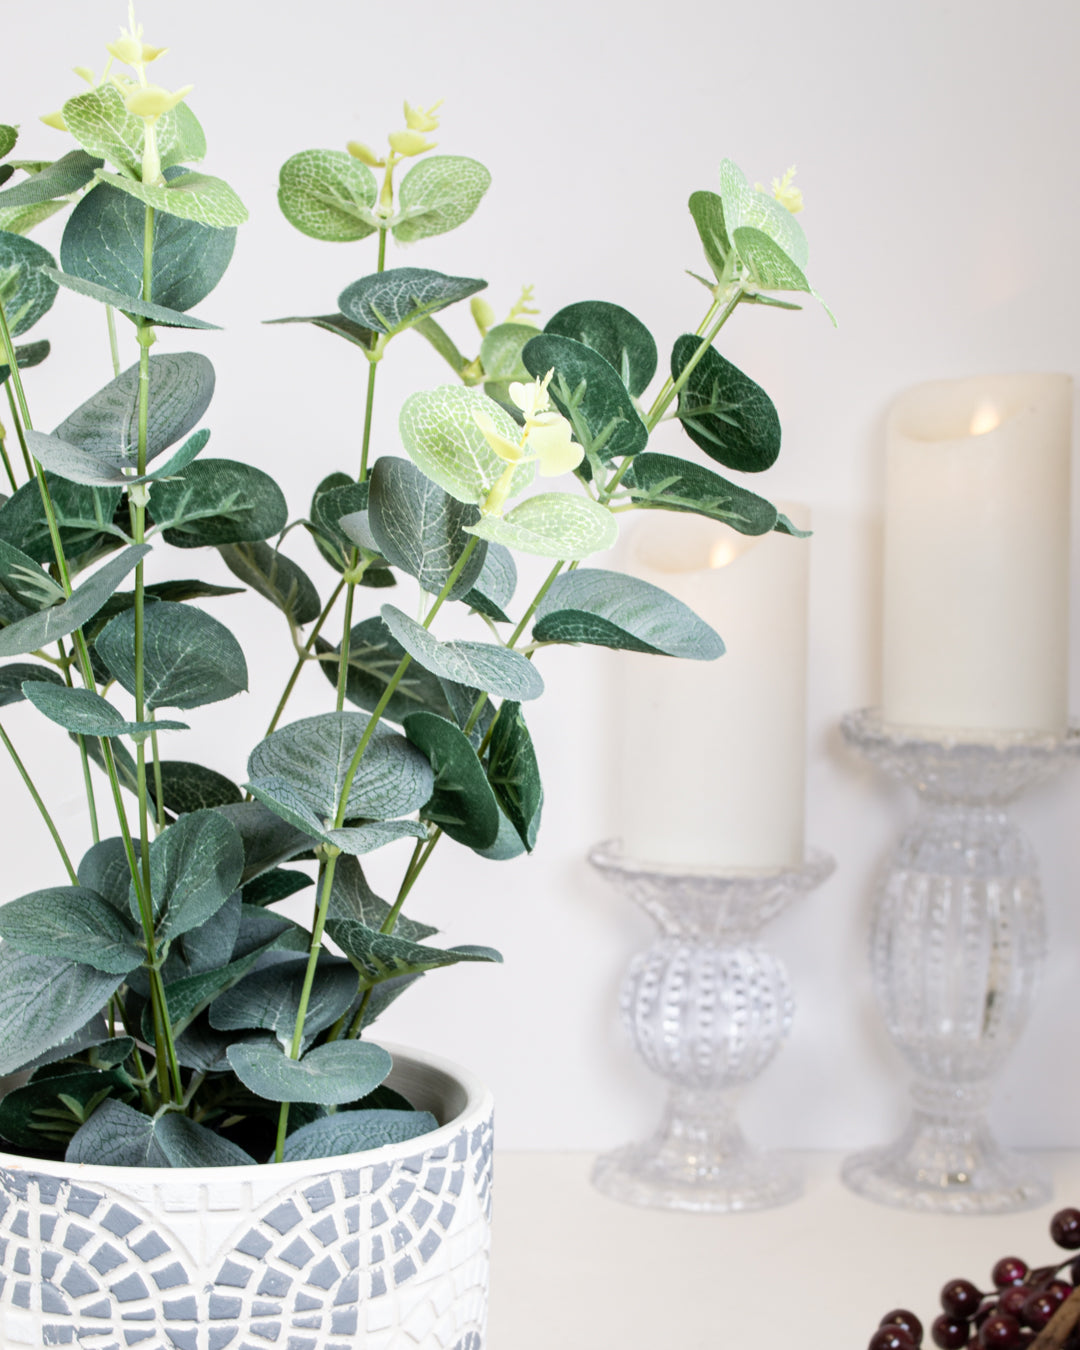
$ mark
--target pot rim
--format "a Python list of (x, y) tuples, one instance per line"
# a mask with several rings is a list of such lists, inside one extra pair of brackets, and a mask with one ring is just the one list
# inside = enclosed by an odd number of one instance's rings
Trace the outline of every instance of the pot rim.
[(379, 1042), (395, 1059), (388, 1083), (400, 1067), (418, 1069), (425, 1076), (441, 1077), (461, 1090), (465, 1100), (452, 1118), (435, 1130), (407, 1140), (356, 1153), (288, 1162), (230, 1166), (177, 1168), (116, 1166), (96, 1163), (70, 1163), (9, 1154), (0, 1150), (0, 1177), (21, 1173), (45, 1175), (55, 1179), (87, 1182), (97, 1178), (117, 1186), (175, 1185), (189, 1186), (213, 1180), (223, 1185), (243, 1182), (262, 1177), (286, 1184), (331, 1172), (378, 1165), (449, 1145), (467, 1121), (477, 1122), (489, 1113), (493, 1104), (491, 1092), (479, 1078), (452, 1061), (425, 1051), (391, 1042)]

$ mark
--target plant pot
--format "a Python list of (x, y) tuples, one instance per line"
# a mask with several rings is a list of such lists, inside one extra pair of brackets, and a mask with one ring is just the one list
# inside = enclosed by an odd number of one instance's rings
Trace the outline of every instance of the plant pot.
[(198, 1169), (146, 1169), (50, 1163), (0, 1153), (0, 1344), (6, 1349), (67, 1345), (114, 1350), (140, 1345), (145, 1350), (344, 1350), (413, 1347), (424, 1350), (482, 1350), (486, 1312), (489, 1257), (492, 1096), (473, 1076), (438, 1058), (389, 1046), (395, 1061), (389, 1083), (443, 1123), (429, 1135), (368, 1152), (307, 1162)]

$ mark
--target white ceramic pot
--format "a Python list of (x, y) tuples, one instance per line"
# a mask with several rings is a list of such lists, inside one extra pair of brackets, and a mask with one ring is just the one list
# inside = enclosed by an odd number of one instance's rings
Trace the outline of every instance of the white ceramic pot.
[(417, 1139), (346, 1157), (265, 1166), (167, 1170), (47, 1163), (0, 1153), (0, 1347), (69, 1346), (97, 1350), (267, 1350), (483, 1350), (488, 1281), (493, 1100), (486, 1088), (458, 1067), (436, 1058), (390, 1047), (395, 1063), (389, 1083), (443, 1123), (438, 1130)]

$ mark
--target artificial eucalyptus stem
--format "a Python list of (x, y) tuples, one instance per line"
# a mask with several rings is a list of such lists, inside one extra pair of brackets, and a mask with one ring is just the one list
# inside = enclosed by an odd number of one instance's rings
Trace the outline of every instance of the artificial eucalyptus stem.
[(53, 820), (26, 768), (3, 727), (0, 725), (0, 738), (8, 752), (16, 769), (28, 790), (51, 835), (73, 886), (79, 884), (77, 874)]
[(18, 486), (6, 448), (6, 433), (2, 427), (0, 427), (0, 456), (6, 473), (13, 492), (17, 490)]
[[(10, 381), (6, 385), (6, 392), (10, 411), (15, 425), (16, 433), (26, 470), (30, 479), (34, 478), (34, 471), (33, 466), (26, 443), (22, 424), (13, 394)], [(2, 312), (2, 305), (0, 305), (0, 312)]]
[(115, 378), (120, 375), (120, 361), (115, 319), (115, 311), (112, 305), (106, 304), (106, 311), (107, 324), (110, 348), (110, 354)]
[[(151, 732), (152, 756), (157, 829), (159, 833), (166, 828), (167, 820), (164, 796), (163, 779), (157, 731), (155, 727)], [(150, 713), (151, 722), (156, 721), (156, 710), (152, 709)]]
[(319, 616), (294, 667), (264, 736), (268, 736), (275, 730), (304, 667), (309, 659), (309, 655), (321, 630), (346, 584), (343, 578), (338, 584)]

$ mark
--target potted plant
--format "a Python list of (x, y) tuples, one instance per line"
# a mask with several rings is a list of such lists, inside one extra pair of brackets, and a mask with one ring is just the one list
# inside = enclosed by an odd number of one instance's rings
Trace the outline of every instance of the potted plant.
[[(337, 309), (303, 319), (354, 345), (367, 378), (360, 464), (320, 477), (305, 515), (293, 516), (267, 468), (205, 454), (215, 371), (205, 356), (183, 350), (182, 329), (212, 326), (191, 313), (223, 276), (247, 212), (226, 182), (196, 169), (206, 140), (185, 96), (153, 82), (158, 57), (131, 16), (103, 74), (51, 119), (75, 141), (55, 162), (12, 161), (16, 129), (0, 126), (0, 333), (9, 425), (0, 442), (0, 710), (27, 702), (41, 715), (42, 744), (19, 751), (0, 714), (0, 741), (56, 844), (55, 876), (0, 908), (0, 1073), (15, 1076), (0, 1104), (0, 1338), (6, 1344), (256, 1345), (289, 1335), (291, 1346), (416, 1343), (477, 1350), (484, 1334), (491, 1099), (469, 1076), (418, 1053), (390, 1053), (369, 1031), (391, 1002), (429, 970), (501, 959), (490, 947), (434, 944), (435, 931), (402, 908), (442, 837), (498, 861), (532, 850), (541, 819), (542, 785), (524, 708), (544, 690), (534, 655), (548, 643), (582, 643), (707, 660), (723, 652), (719, 637), (687, 608), (655, 587), (583, 563), (616, 542), (619, 514), (644, 508), (700, 512), (746, 533), (794, 529), (767, 501), (698, 463), (647, 450), (650, 433), (670, 409), (709, 457), (742, 472), (766, 469), (779, 453), (779, 423), (769, 397), (711, 345), (736, 308), (747, 303), (798, 307), (773, 293), (807, 291), (805, 243), (787, 179), (774, 198), (724, 161), (718, 191), (695, 192), (689, 204), (712, 274), (703, 322), (673, 345), (670, 375), (646, 407), (658, 353), (647, 327), (617, 304), (589, 300), (563, 309), (538, 330), (524, 297), (502, 324), (479, 297), (484, 281), (386, 263), (389, 241), (423, 241), (462, 224), (480, 203), (489, 175), (474, 159), (431, 153), (436, 111), (410, 108), (383, 156), (362, 145), (294, 154), (281, 169), (280, 206), (294, 226), (320, 240), (376, 242), (377, 266), (343, 287)], [(198, 579), (152, 581), (155, 549), (217, 550), (237, 579), (280, 612), (295, 660), (267, 732), (231, 777), (168, 753), (192, 710), (242, 693), (249, 677), (240, 643), (198, 603), (234, 591)], [(43, 318), (62, 288), (105, 308), (116, 376), (100, 391), (72, 390), (72, 413), (47, 435), (34, 424), (31, 369), (49, 356), (47, 341), (15, 342)], [(369, 458), (377, 367), (393, 342), (413, 329), (452, 366), (456, 382), (412, 395), (400, 411), (401, 454)], [(75, 860), (34, 783), (34, 757), (67, 743), (84, 785), (93, 846)], [(383, 846), (409, 852), (393, 901), (372, 892), (361, 860)], [(309, 664), (325, 672), (332, 709), (290, 722), (288, 699)], [(434, 314), (471, 297), (479, 353), (465, 356)], [(551, 568), (536, 595), (517, 601), (514, 552), (544, 556)], [(438, 638), (434, 620), (451, 608), (475, 616), (481, 641)], [(290, 556), (297, 524), (330, 576), (329, 591)], [(313, 921), (302, 926), (275, 907), (314, 882)], [(58, 259), (28, 231), (64, 209)], [(415, 618), (379, 591), (414, 579), (421, 599)], [(124, 370), (121, 351), (134, 337), (137, 361)]]

